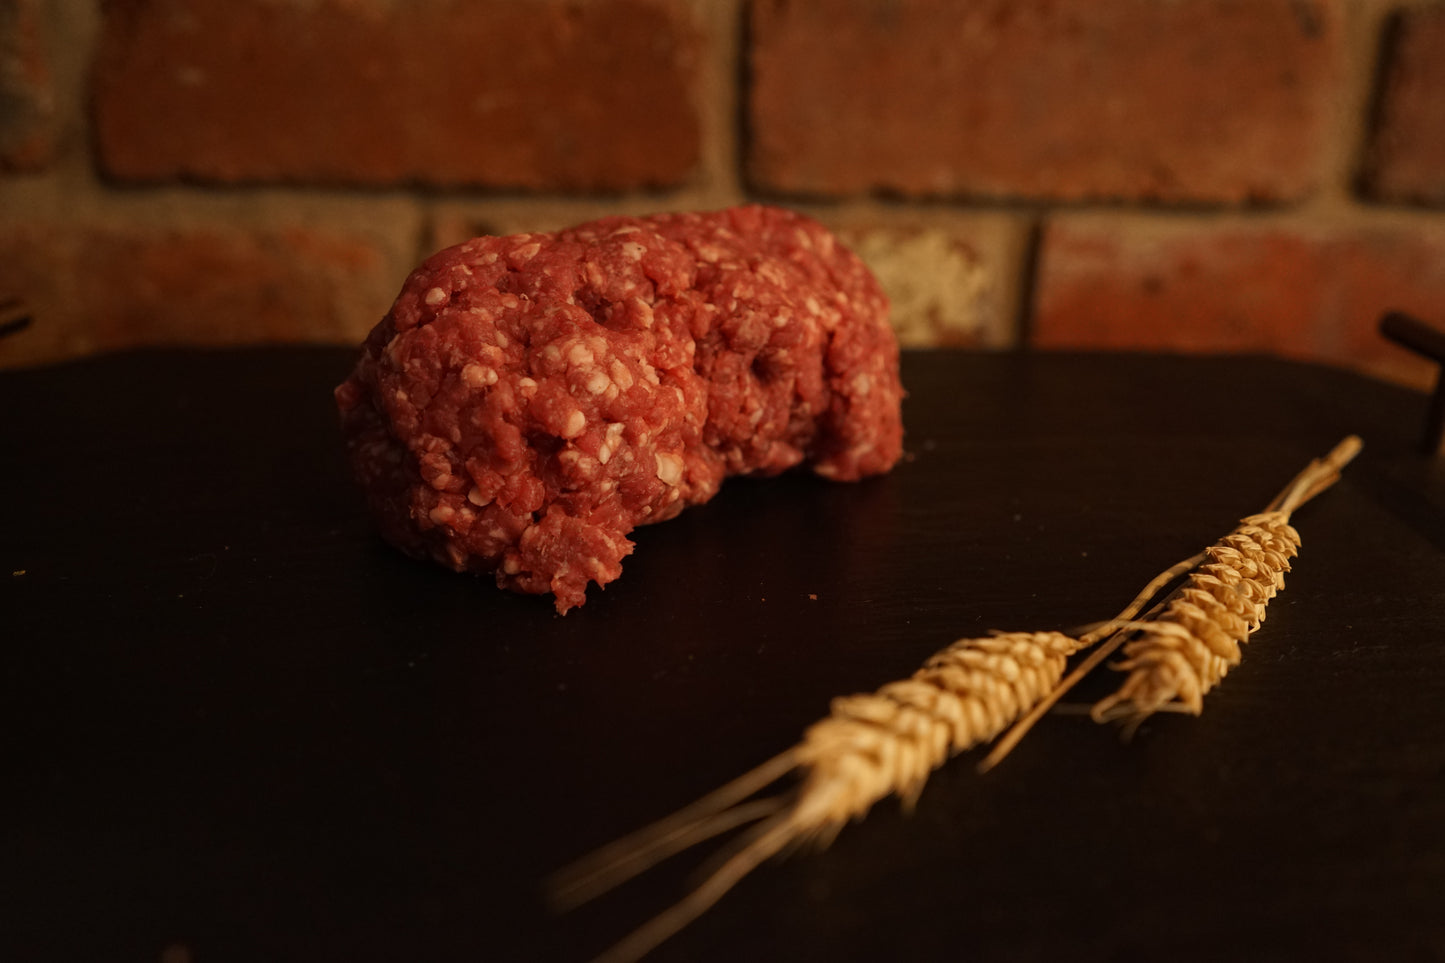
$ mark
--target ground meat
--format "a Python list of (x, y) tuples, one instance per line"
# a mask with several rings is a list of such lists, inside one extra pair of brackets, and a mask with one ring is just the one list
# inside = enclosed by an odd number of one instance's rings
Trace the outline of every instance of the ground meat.
[(889, 470), (900, 457), (902, 436), (897, 350), (884, 295), (868, 269), (816, 222), (782, 209), (752, 206), (712, 213), (605, 219), (557, 233), (478, 238), (435, 254), (410, 275), (391, 310), (368, 338), (354, 374), (335, 390), (352, 461), (384, 537), (404, 551), (465, 571), (494, 574), (499, 586), (528, 593), (553, 593), (559, 613), (582, 604), (588, 582), (604, 585), (619, 576), (634, 526), (673, 517), (687, 505), (707, 501), (729, 474), (771, 475), (803, 463), (829, 479), (850, 480)]

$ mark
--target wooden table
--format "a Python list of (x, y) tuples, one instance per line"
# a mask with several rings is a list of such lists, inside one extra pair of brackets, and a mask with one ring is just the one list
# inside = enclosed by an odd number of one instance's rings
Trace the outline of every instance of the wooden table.
[[(765, 866), (653, 957), (658, 960), (1012, 960), (1441, 959), (1445, 945), (1445, 467), (1414, 452), (1424, 397), (1337, 371), (1264, 359), (914, 354), (905, 359), (909, 459), (888, 477), (846, 486), (802, 476), (728, 483), (713, 503), (641, 532), (621, 580), (563, 619), (545, 602), (404, 559), (376, 540), (345, 466), (329, 392), (352, 361), (347, 349), (146, 352), (0, 375), (5, 468), (0, 474), (0, 616), (5, 789), (0, 959), (153, 960), (237, 961), (584, 960), (672, 901), (706, 853), (684, 858), (565, 918), (544, 911), (537, 890), (546, 872), (687, 802), (787, 747), (838, 696), (905, 676), (950, 639), (997, 629), (1063, 628), (1113, 615), (1154, 573), (1210, 543), (1348, 432), (1367, 442), (1341, 483), (1295, 516), (1305, 542), (1287, 589), (1202, 717), (1156, 716), (1131, 743), (1075, 713), (1048, 716), (1000, 768), (981, 778), (971, 753), (936, 773), (911, 816), (888, 800), (829, 848)], [(1102, 695), (1114, 678), (1087, 681), (1077, 701)]]

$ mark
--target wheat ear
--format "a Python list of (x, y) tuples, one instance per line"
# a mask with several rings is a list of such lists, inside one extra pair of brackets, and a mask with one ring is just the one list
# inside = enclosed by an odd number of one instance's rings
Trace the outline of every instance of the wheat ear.
[[(1282, 574), (1298, 546), (1298, 535), (1287, 523), (1291, 511), (1329, 485), (1360, 446), (1353, 436), (1297, 477), (1262, 515), (1250, 517), (1221, 542), (1159, 574), (1116, 618), (1076, 637), (1061, 632), (1007, 633), (958, 641), (935, 654), (907, 680), (890, 683), (874, 692), (833, 699), (830, 715), (809, 728), (797, 745), (677, 813), (604, 848), (556, 874), (547, 888), (555, 906), (572, 907), (603, 893), (671, 855), (739, 826), (752, 824), (709, 875), (683, 899), (616, 944), (597, 960), (613, 963), (636, 960), (702, 914), (759, 864), (787, 848), (807, 841), (825, 846), (850, 820), (859, 819), (878, 801), (895, 793), (912, 806), (931, 772), (951, 756), (993, 738), (1018, 719), (1018, 724), (982, 766), (993, 765), (1069, 686), (1130, 636), (1158, 637), (1160, 651), (1180, 649), (1175, 642), (1185, 630), (1197, 643), (1198, 667), (1183, 660), (1197, 679), (1225, 672), (1241, 641), (1263, 621), (1265, 603), (1282, 585)], [(1154, 660), (1146, 651), (1125, 649), (1135, 669), (1120, 696), (1104, 712), (1138, 698), (1171, 700), (1188, 689), (1188, 676), (1178, 675), (1175, 656)], [(1134, 618), (1169, 584), (1190, 572), (1188, 580), (1139, 622)], [(1065, 681), (1062, 676), (1069, 656), (1109, 639)], [(803, 777), (796, 786), (772, 797), (753, 797), (793, 771)], [(1175, 677), (1186, 681), (1169, 689)]]
[[(802, 742), (675, 814), (610, 845), (556, 874), (549, 884), (549, 896), (559, 908), (571, 908), (609, 890), (669, 856), (736, 827), (756, 823), (728, 852), (716, 869), (688, 895), (598, 958), (609, 963), (636, 960), (703, 913), (757, 865), (784, 849), (807, 841), (824, 846), (851, 820), (862, 818), (876, 802), (894, 793), (911, 807), (932, 771), (955, 754), (990, 740), (1057, 686), (1069, 656), (1098, 642), (1144, 608), (1165, 584), (1198, 560), (1190, 559), (1152, 581), (1116, 619), (1077, 637), (1058, 632), (1010, 633), (959, 640), (935, 654), (908, 679), (887, 684), (874, 692), (833, 699), (830, 714), (805, 731)], [(761, 800), (750, 798), (792, 771), (803, 777), (794, 788)]]
[(1131, 730), (1154, 712), (1165, 710), (1200, 714), (1203, 698), (1242, 658), (1241, 646), (1264, 621), (1268, 602), (1284, 587), (1284, 576), (1300, 547), (1300, 535), (1288, 522), (1295, 509), (1339, 479), (1339, 471), (1360, 451), (1361, 440), (1350, 435), (1324, 458), (1315, 460), (1278, 495), (1265, 512), (1244, 518), (1236, 528), (1205, 551), (1206, 560), (1142, 622), (1128, 625), (1094, 654), (1098, 656), (1122, 644), (1125, 660), (1116, 667), (1129, 673), (1117, 692), (1096, 703), (1091, 713), (1097, 721), (1125, 717)]
[[(807, 729), (798, 745), (682, 811), (604, 849), (557, 874), (549, 888), (553, 901), (565, 908), (589, 900), (678, 851), (747, 822), (757, 822), (715, 872), (678, 903), (610, 949), (600, 960), (636, 960), (710, 907), (750, 870), (784, 848), (811, 841), (825, 846), (851, 820), (860, 818), (878, 801), (895, 793), (911, 806), (932, 771), (952, 755), (992, 738), (1056, 686), (1069, 656), (1094, 640), (1055, 632), (1009, 633), (957, 641), (934, 655), (908, 679), (887, 684), (874, 692), (833, 699), (830, 714)], [(752, 795), (793, 770), (803, 777), (795, 787), (769, 799), (746, 801)]]

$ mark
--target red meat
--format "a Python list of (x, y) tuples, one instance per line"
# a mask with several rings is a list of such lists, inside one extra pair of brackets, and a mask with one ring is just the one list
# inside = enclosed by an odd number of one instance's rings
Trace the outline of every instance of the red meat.
[(711, 213), (604, 219), (557, 233), (478, 238), (435, 254), (410, 275), (391, 310), (369, 336), (353, 375), (335, 390), (351, 458), (383, 536), (406, 552), (464, 571), (492, 573), (505, 589), (554, 594), (559, 613), (582, 604), (588, 582), (604, 585), (619, 576), (633, 527), (673, 517), (687, 505), (707, 501), (729, 474), (771, 475), (803, 463), (829, 479), (852, 480), (891, 469), (902, 453), (897, 347), (884, 294), (865, 266), (816, 222), (786, 210), (751, 206)]

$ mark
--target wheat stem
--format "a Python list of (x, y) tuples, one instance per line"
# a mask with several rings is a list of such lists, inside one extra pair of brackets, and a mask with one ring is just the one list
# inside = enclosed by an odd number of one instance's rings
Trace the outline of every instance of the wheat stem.
[(1098, 648), (1082, 661), (1078, 667), (1011, 727), (1005, 735), (996, 741), (990, 753), (978, 765), (977, 770), (981, 775), (991, 770), (1011, 752), (1034, 725), (1081, 679), (1119, 647), (1125, 635), (1123, 629), (1166, 586), (1194, 568), (1206, 557), (1203, 552), (1173, 565), (1153, 578), (1126, 608), (1114, 619), (1093, 628), (1079, 639), (1081, 650), (1106, 637), (1113, 636), (1111, 640)]
[(745, 847), (681, 900), (627, 936), (597, 958), (593, 963), (630, 963), (640, 958), (704, 913), (757, 866), (780, 851), (795, 838), (790, 825), (781, 814), (758, 827), (760, 831)]
[(1194, 570), (1182, 586), (1165, 599), (1156, 617), (1126, 631), (1130, 638), (1124, 646), (1125, 661), (1118, 667), (1130, 673), (1115, 693), (1097, 702), (1091, 715), (1099, 722), (1121, 717), (1128, 718), (1126, 731), (1132, 733), (1149, 715), (1162, 710), (1202, 713), (1202, 699), (1242, 658), (1242, 646), (1264, 621), (1268, 602), (1284, 587), (1284, 575), (1301, 544), (1298, 532), (1288, 523), (1293, 511), (1337, 481), (1344, 466), (1361, 450), (1361, 439), (1350, 435), (1323, 458), (1315, 459), (1280, 492), (1263, 513), (1243, 519), (1235, 529), (1204, 552), (1209, 561)]
[[(547, 893), (554, 908), (565, 911), (585, 903), (617, 886), (686, 847), (677, 843), (684, 838), (699, 842), (749, 820), (733, 812), (731, 824), (717, 818), (797, 767), (794, 751), (789, 749), (673, 814), (609, 844), (560, 871), (548, 881)], [(699, 834), (702, 826), (715, 827), (713, 832)]]
[[(851, 820), (862, 818), (880, 799), (894, 794), (911, 807), (931, 772), (953, 755), (1008, 731), (978, 768), (986, 772), (1007, 755), (1034, 723), (1085, 675), (1122, 646), (1129, 675), (1116, 693), (1096, 704), (1090, 714), (1097, 720), (1125, 717), (1129, 733), (1155, 711), (1200, 712), (1200, 698), (1240, 659), (1240, 644), (1263, 623), (1266, 603), (1279, 591), (1300, 537), (1288, 523), (1291, 512), (1333, 483), (1361, 445), (1353, 435), (1306, 468), (1258, 515), (1248, 517), (1216, 544), (1156, 575), (1118, 616), (1077, 636), (1058, 632), (1012, 633), (960, 640), (935, 654), (913, 675), (869, 693), (834, 699), (828, 716), (811, 726), (797, 745), (673, 815), (604, 848), (554, 876), (550, 888), (554, 903), (569, 907), (592, 898), (678, 852), (741, 825), (756, 824), (723, 853), (722, 860), (690, 893), (598, 958), (614, 963), (636, 960), (703, 913), (763, 861), (800, 842), (828, 843)], [(772, 797), (751, 798), (791, 771), (803, 777), (795, 788)], [(1064, 679), (1067, 658), (1092, 646), (1094, 650)], [(1184, 582), (1156, 602), (1160, 592), (1183, 577)]]
[[(556, 875), (549, 885), (554, 906), (571, 907), (596, 896), (688, 846), (737, 825), (762, 819), (738, 850), (682, 900), (613, 947), (601, 958), (615, 963), (636, 959), (707, 909), (752, 868), (789, 845), (811, 841), (825, 846), (849, 821), (862, 817), (877, 801), (894, 794), (911, 806), (931, 772), (954, 754), (993, 738), (1053, 688), (1081, 640), (1056, 632), (1000, 634), (985, 638), (959, 640), (935, 654), (908, 679), (890, 683), (875, 692), (834, 699), (829, 715), (807, 729), (800, 744), (673, 815), (608, 846)], [(774, 797), (747, 801), (791, 769), (804, 777), (795, 789)]]

